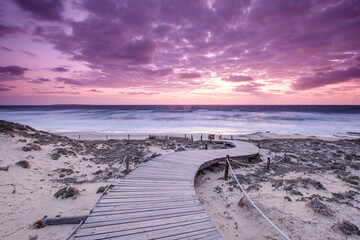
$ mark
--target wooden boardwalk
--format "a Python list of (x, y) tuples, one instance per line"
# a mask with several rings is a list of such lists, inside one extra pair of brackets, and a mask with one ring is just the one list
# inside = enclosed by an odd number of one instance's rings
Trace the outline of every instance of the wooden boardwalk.
[(144, 239), (223, 239), (208, 217), (199, 201), (194, 188), (194, 180), (198, 171), (214, 163), (227, 155), (233, 156), (250, 156), (258, 154), (259, 148), (246, 142), (232, 141), (236, 148), (217, 150), (196, 150), (177, 152), (157, 157), (143, 164), (118, 182), (101, 200), (88, 218), (75, 235), (75, 240), (90, 239), (129, 239), (133, 240)]

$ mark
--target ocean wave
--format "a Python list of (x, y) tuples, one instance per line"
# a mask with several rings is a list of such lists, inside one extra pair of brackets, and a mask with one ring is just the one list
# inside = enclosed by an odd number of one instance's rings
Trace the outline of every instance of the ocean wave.
[(190, 107), (186, 105), (184, 106), (104, 106), (69, 107), (61, 106), (52, 107), (48, 106), (40, 107), (0, 107), (0, 119), (26, 124), (42, 130), (61, 131), (110, 131), (156, 133), (169, 132), (177, 133), (188, 132), (199, 133), (204, 132), (237, 134), (238, 133), (264, 131), (297, 133), (304, 134), (326, 134), (330, 135), (339, 134), (351, 135), (360, 131), (360, 107), (320, 106), (322, 107), (310, 106), (303, 107), (295, 106), (201, 106), (195, 105)]

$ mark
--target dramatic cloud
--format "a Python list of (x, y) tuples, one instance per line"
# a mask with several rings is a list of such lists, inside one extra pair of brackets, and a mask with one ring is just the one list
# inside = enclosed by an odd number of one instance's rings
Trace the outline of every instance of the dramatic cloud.
[(69, 70), (65, 68), (61, 67), (56, 67), (58, 68), (52, 68), (51, 70), (54, 72), (68, 72)]
[(3, 74), (7, 74), (17, 76), (24, 75), (25, 71), (29, 70), (26, 68), (21, 67), (17, 66), (8, 66), (6, 67), (0, 67), (0, 73)]
[(35, 17), (41, 19), (53, 21), (58, 21), (62, 20), (61, 13), (64, 9), (64, 1), (62, 0), (15, 0), (15, 2), (18, 6), (24, 10), (29, 12)]
[[(44, 84), (49, 84), (49, 89), (55, 83), (77, 87), (87, 94), (88, 89), (120, 88), (117, 92), (129, 89), (136, 91), (123, 93), (145, 94), (159, 91), (161, 96), (168, 97), (167, 92), (190, 92), (189, 99), (197, 93), (213, 90), (234, 96), (232, 89), (234, 83), (238, 85), (235, 91), (259, 95), (278, 89), (282, 90), (273, 95), (280, 95), (287, 91), (296, 92), (306, 89), (312, 89), (333, 84), (344, 84), (357, 79), (360, 66), (360, 1), (348, 0), (303, 0), (299, 1), (271, 0), (237, 0), (233, 1), (215, 0), (136, 0), (14, 0), (15, 5), (0, 0), (1, 13), (0, 20), (0, 49), (4, 55), (11, 53), (12, 59), (3, 59), (3, 65), (20, 65), (31, 69), (32, 76), (42, 76), (55, 80)], [(7, 80), (16, 75), (0, 67), (0, 75), (6, 75)], [(21, 59), (21, 51), (35, 54), (39, 57)], [(54, 78), (53, 73), (64, 73), (65, 78)], [(33, 80), (35, 84), (40, 82)]]
[(71, 85), (78, 86), (82, 86), (83, 84), (83, 83), (77, 80), (65, 78), (59, 77), (57, 77), (56, 80), (57, 82), (66, 84)]
[(180, 78), (191, 79), (196, 78), (200, 78), (201, 76), (201, 74), (199, 73), (182, 73), (178, 76), (180, 76)]
[(335, 84), (349, 81), (353, 79), (360, 79), (360, 67), (351, 67), (349, 68), (344, 70), (340, 70), (325, 72), (318, 72), (314, 75), (310, 77), (302, 77), (297, 80), (293, 83), (292, 88), (295, 90), (305, 90), (320, 87), (331, 84)]
[(238, 75), (235, 75), (231, 76), (222, 78), (223, 81), (236, 82), (246, 82), (253, 81), (253, 78), (248, 76)]

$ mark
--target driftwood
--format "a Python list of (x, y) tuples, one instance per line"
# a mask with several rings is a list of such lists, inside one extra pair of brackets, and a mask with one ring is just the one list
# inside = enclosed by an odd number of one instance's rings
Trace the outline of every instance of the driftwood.
[(82, 221), (87, 219), (88, 215), (83, 215), (83, 216), (65, 217), (48, 218), (44, 219), (43, 225), (51, 225), (68, 224), (78, 224)]

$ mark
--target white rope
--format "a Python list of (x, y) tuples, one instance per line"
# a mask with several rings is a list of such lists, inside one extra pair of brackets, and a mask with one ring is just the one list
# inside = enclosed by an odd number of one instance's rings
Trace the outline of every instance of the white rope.
[[(89, 213), (91, 214), (94, 209), (103, 196), (107, 191), (110, 187), (115, 181), (119, 175), (121, 171), (121, 167), (119, 167), (119, 169), (112, 182), (108, 185), (107, 186), (98, 199), (92, 208)], [(83, 219), (78, 225), (65, 239), (65, 240), (69, 240), (77, 231), (85, 221), (87, 219)], [(125, 156), (124, 161), (125, 163), (126, 157), (126, 156)]]
[(273, 163), (278, 163), (284, 160), (285, 160), (286, 156), (283, 156), (280, 160), (276, 161), (271, 162)]
[(232, 174), (234, 177), (237, 183), (244, 194), (249, 201), (258, 212), (274, 227), (285, 239), (290, 240), (290, 238), (284, 233), (268, 218), (256, 205), (251, 199), (246, 192), (238, 180), (234, 172), (228, 159), (226, 157), (226, 161), (228, 162), (230, 170), (231, 170)]

